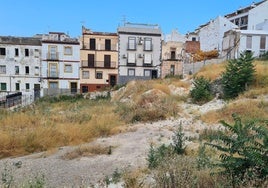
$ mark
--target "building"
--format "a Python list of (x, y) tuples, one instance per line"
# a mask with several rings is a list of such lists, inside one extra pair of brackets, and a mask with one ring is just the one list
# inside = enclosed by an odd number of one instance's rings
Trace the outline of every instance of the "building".
[(219, 16), (216, 19), (212, 20), (206, 24), (200, 27), (197, 31), (198, 37), (200, 44), (200, 49), (203, 51), (207, 51), (218, 50), (220, 53), (222, 50), (222, 43), (223, 37), (225, 32), (231, 29), (237, 28), (237, 26), (229, 21), (229, 20), (223, 17)]
[(131, 80), (142, 79), (151, 79), (160, 77), (161, 57), (161, 41), (162, 35), (160, 27), (157, 25), (141, 24), (125, 23), (124, 26), (120, 26), (118, 29), (119, 45), (119, 75), (118, 84), (124, 84)]
[(183, 75), (183, 63), (182, 58), (183, 60), (183, 55), (185, 52), (184, 48), (185, 36), (184, 36), (180, 34), (175, 30), (169, 34), (165, 36), (165, 40), (163, 41), (162, 42), (162, 53), (161, 58), (162, 56), (161, 73), (161, 78), (165, 78), (167, 76)]
[(49, 34), (42, 35), (42, 71), (43, 95), (47, 95), (68, 94), (77, 93), (80, 88), (79, 87), (80, 83), (79, 82), (80, 53), (80, 44), (77, 38), (71, 38), (64, 33), (60, 32), (49, 32)]
[(233, 12), (226, 15), (224, 16), (233, 23), (237, 25), (241, 30), (254, 30), (256, 29), (256, 25), (265, 21), (265, 19), (268, 19), (268, 1), (266, 0), (255, 3), (254, 2), (250, 5), (248, 6), (243, 8), (239, 8), (239, 9)]
[(231, 30), (227, 32), (226, 32), (223, 39), (223, 55), (226, 56), (226, 59), (231, 59), (238, 58), (241, 52), (246, 51), (254, 52), (253, 53), (253, 57), (257, 57), (268, 51), (268, 31), (258, 30)]
[(83, 27), (82, 30), (81, 44), (80, 55), (81, 60), (80, 79), (80, 87), (83, 93), (85, 92), (89, 92), (102, 89), (106, 87), (112, 87), (117, 84), (118, 74), (118, 37), (117, 33), (92, 32), (92, 31)]
[(42, 84), (40, 79), (41, 69), (41, 42), (38, 38), (30, 37), (21, 37), (1, 36), (0, 39), (0, 98), (7, 95), (12, 94), (19, 92), (30, 97), (30, 100), (34, 101), (34, 98), (40, 97), (40, 91)]

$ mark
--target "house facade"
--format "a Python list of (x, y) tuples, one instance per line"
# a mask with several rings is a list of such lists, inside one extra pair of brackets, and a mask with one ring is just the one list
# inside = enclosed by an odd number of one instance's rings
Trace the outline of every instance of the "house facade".
[(258, 30), (231, 30), (227, 32), (226, 32), (223, 39), (223, 51), (224, 57), (225, 55), (227, 59), (231, 59), (238, 58), (240, 53), (244, 51), (248, 51), (253, 52), (253, 57), (258, 57), (267, 51), (268, 51), (268, 31)]
[(0, 39), (0, 97), (5, 96), (9, 94), (20, 92), (24, 95), (29, 95), (33, 101), (35, 97), (40, 97), (40, 91), (42, 84), (40, 79), (41, 73), (41, 43), (40, 39), (31, 37), (21, 37), (1, 36)]
[(223, 17), (219, 16), (216, 19), (212, 20), (198, 29), (198, 36), (200, 44), (200, 49), (203, 51), (207, 51), (218, 50), (220, 53), (222, 50), (222, 43), (223, 37), (225, 32), (231, 29), (237, 28), (237, 26), (229, 21), (229, 20)]
[(118, 29), (119, 44), (118, 63), (119, 61), (118, 74), (118, 84), (124, 84), (131, 80), (142, 79), (151, 79), (160, 77), (161, 59), (161, 41), (162, 35), (160, 27), (157, 25), (141, 24), (125, 23), (124, 26), (120, 26)]
[(81, 44), (80, 55), (81, 60), (80, 77), (80, 87), (83, 93), (88, 92), (99, 90), (106, 87), (112, 87), (117, 84), (118, 74), (118, 37), (117, 33), (92, 32), (92, 31), (83, 27), (82, 30), (82, 36), (80, 40)]
[(175, 30), (169, 34), (165, 36), (165, 40), (163, 41), (162, 42), (162, 53), (161, 58), (162, 56), (161, 73), (161, 78), (164, 78), (168, 76), (182, 75), (183, 73), (183, 56), (185, 53), (184, 44), (185, 40), (185, 36), (184, 36), (180, 34)]
[(80, 55), (79, 53), (80, 45), (79, 40), (75, 38), (71, 38), (64, 33), (58, 32), (49, 32), (49, 34), (42, 35), (42, 71), (43, 95), (71, 94), (77, 93), (80, 88), (79, 87), (80, 84), (79, 79)]
[(256, 25), (265, 21), (265, 19), (268, 19), (268, 1), (266, 0), (264, 0), (257, 3), (253, 3), (247, 7), (241, 8), (229, 14), (225, 15), (226, 18), (238, 26), (240, 30), (254, 30), (256, 29)]

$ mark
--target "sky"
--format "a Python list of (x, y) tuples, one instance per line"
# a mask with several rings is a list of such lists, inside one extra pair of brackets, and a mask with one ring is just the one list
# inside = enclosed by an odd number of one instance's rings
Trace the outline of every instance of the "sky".
[(236, 10), (241, 7), (250, 6), (254, 0), (176, 0), (163, 1), (157, 0), (70, 0), (0, 0), (1, 9), (0, 36), (14, 36), (29, 37), (38, 34), (52, 32), (64, 32), (68, 34), (72, 37), (77, 37), (81, 36), (81, 31), (82, 25), (96, 32), (116, 32), (118, 26), (122, 26), (124, 21), (134, 23), (157, 24), (161, 27), (163, 34), (167, 34), (176, 28), (182, 34), (193, 31), (199, 26), (204, 24), (218, 16), (223, 16)]

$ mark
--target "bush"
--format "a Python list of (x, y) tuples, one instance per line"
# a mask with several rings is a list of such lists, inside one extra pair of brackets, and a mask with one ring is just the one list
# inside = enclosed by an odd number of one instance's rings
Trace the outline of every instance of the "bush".
[(231, 60), (228, 63), (225, 71), (222, 75), (223, 88), (224, 96), (227, 99), (235, 98), (236, 97), (241, 93), (245, 91), (249, 85), (253, 82), (254, 78), (254, 73), (255, 71), (253, 63), (253, 54), (250, 52), (244, 51), (246, 52), (244, 52), (240, 54), (240, 58)]
[(194, 84), (194, 88), (190, 91), (190, 95), (192, 98), (194, 103), (203, 104), (207, 102), (212, 99), (212, 96), (210, 88), (210, 81), (204, 77), (203, 76), (195, 78), (193, 84)]

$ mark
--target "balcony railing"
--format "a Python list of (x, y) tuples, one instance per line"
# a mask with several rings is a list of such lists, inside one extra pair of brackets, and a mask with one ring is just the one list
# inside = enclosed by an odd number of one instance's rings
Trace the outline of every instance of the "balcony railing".
[(47, 60), (59, 60), (59, 53), (57, 52), (53, 53), (49, 52), (48, 54), (47, 52)]
[(89, 61), (83, 60), (82, 63), (82, 67), (89, 68), (102, 68), (113, 69), (117, 68), (116, 63), (117, 62), (112, 61), (112, 62), (96, 61), (93, 63), (95, 64), (91, 63), (87, 62)]
[(95, 48), (96, 49), (90, 49), (90, 45), (89, 44), (85, 44), (81, 47), (84, 49), (91, 50), (108, 51), (118, 51), (117, 45), (110, 45), (110, 49), (109, 46), (105, 46), (104, 44), (97, 44)]
[(59, 78), (59, 73), (54, 71), (48, 71), (48, 78)]

